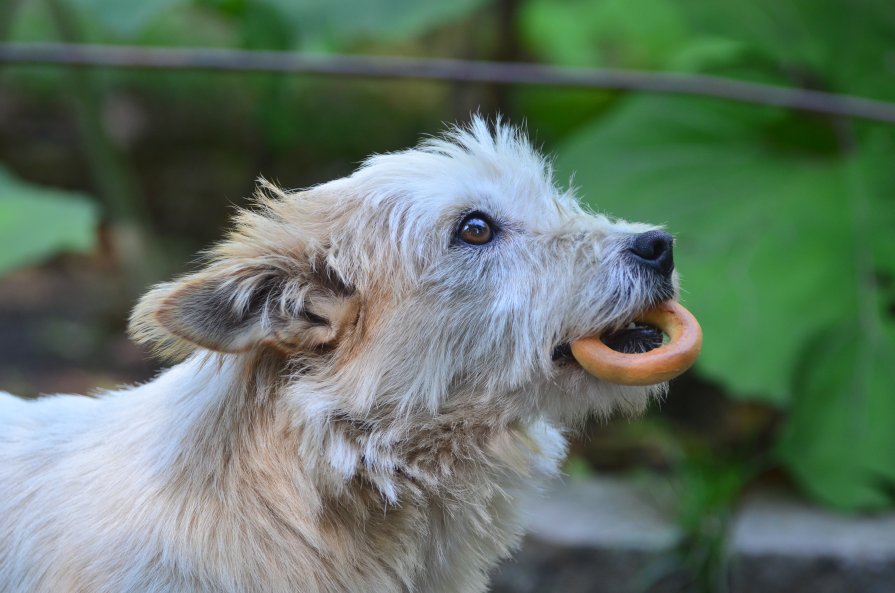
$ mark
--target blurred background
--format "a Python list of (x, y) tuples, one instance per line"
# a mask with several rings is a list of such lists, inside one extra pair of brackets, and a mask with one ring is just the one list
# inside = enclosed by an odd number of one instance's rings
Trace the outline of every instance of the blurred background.
[[(57, 392), (86, 392), (152, 377), (158, 364), (124, 337), (128, 310), (149, 284), (187, 270), (198, 251), (220, 236), (235, 206), (245, 204), (259, 175), (290, 189), (346, 175), (369, 153), (405, 148), (476, 111), (526, 123), (534, 142), (555, 156), (559, 180), (570, 179), (593, 208), (624, 218), (665, 224), (677, 237), (676, 257), (684, 288), (683, 301), (703, 323), (706, 347), (696, 369), (674, 383), (669, 397), (643, 418), (596, 422), (574, 445), (566, 469), (573, 482), (608, 476), (649, 485), (678, 534), (667, 551), (632, 590), (723, 591), (729, 586), (728, 539), (735, 511), (751, 493), (771, 489), (826, 513), (873, 519), (895, 506), (895, 128), (895, 51), (895, 5), (889, 0), (559, 0), (457, 0), (452, 2), (255, 0), (0, 0), (0, 45), (41, 42), (194, 49), (273, 50), (327, 56), (409, 56), (626, 70), (648, 83), (656, 73), (672, 72), (874, 99), (871, 110), (848, 117), (835, 114), (844, 101), (826, 95), (827, 111), (774, 107), (768, 97), (747, 95), (734, 102), (714, 98), (705, 78), (694, 78), (687, 95), (551, 84), (505, 84), (456, 80), (405, 79), (246, 71), (233, 64), (226, 71), (68, 67), (0, 60), (0, 389), (28, 396)], [(505, 590), (532, 591), (538, 576), (527, 576)]]

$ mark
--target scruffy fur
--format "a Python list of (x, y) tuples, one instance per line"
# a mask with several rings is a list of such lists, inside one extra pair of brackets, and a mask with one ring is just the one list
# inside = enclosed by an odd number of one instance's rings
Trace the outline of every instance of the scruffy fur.
[[(132, 335), (177, 363), (150, 383), (90, 397), (59, 395), (28, 402), (0, 393), (0, 593), (363, 592), (471, 593), (486, 590), (488, 569), (511, 552), (521, 536), (515, 498), (556, 472), (565, 448), (563, 431), (593, 414), (637, 413), (664, 388), (615, 387), (585, 374), (576, 364), (550, 358), (556, 345), (625, 324), (646, 307), (671, 295), (623, 256), (629, 238), (653, 227), (613, 221), (585, 211), (570, 192), (556, 187), (549, 164), (514, 127), (476, 120), (408, 151), (370, 157), (354, 175), (301, 191), (287, 192), (261, 182), (256, 207), (237, 214), (234, 231), (209, 253), (200, 271), (154, 288), (138, 303), (131, 320)], [(488, 213), (499, 229), (493, 242), (477, 247), (456, 240), (459, 222), (472, 211)]]

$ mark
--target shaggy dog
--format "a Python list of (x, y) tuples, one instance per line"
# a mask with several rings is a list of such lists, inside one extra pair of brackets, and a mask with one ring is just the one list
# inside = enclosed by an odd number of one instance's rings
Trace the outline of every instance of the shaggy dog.
[(585, 373), (568, 354), (569, 341), (624, 327), (639, 312), (676, 294), (676, 277), (670, 268), (631, 254), (634, 238), (651, 229), (670, 261), (670, 237), (647, 226), (617, 222), (586, 212), (571, 193), (555, 186), (550, 166), (513, 127), (476, 120), (407, 151), (370, 157), (352, 176), (293, 193), (262, 183), (255, 208), (238, 213), (234, 231), (209, 253), (200, 271), (154, 288), (138, 303), (131, 320), (131, 335), (178, 363), (149, 383), (88, 398), (64, 394), (28, 402), (0, 393), (0, 589), (3, 593), (358, 592), (484, 592), (489, 569), (516, 546), (521, 536), (516, 497), (556, 473), (565, 449), (563, 431), (589, 416), (640, 412), (665, 386), (624, 387), (607, 384)]

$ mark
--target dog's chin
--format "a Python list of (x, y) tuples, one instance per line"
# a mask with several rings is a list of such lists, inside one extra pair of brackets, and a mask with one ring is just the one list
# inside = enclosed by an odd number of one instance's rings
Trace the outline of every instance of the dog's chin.
[(551, 417), (557, 420), (567, 427), (574, 428), (582, 427), (589, 418), (596, 417), (605, 419), (614, 415), (635, 416), (642, 414), (652, 400), (662, 398), (667, 390), (667, 383), (648, 386), (628, 386), (609, 383), (589, 374), (573, 360), (559, 366), (541, 395), (541, 403), (545, 412)]
[[(570, 344), (562, 344), (553, 349), (552, 360), (555, 370), (553, 385), (561, 392), (554, 395), (555, 400), (550, 402), (549, 407), (553, 409), (554, 415), (568, 426), (579, 425), (591, 416), (608, 417), (617, 413), (630, 416), (643, 413), (651, 400), (661, 398), (667, 391), (667, 383), (645, 386), (629, 386), (613, 384), (588, 374), (573, 357)], [(663, 333), (656, 328), (644, 324), (632, 323), (625, 327), (603, 335), (600, 339), (612, 349), (621, 352), (634, 354), (648, 352), (663, 345)]]

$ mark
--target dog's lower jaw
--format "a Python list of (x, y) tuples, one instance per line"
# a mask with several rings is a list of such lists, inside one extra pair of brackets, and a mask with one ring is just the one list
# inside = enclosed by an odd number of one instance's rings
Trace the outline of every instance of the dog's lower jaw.
[[(36, 402), (0, 402), (0, 492), (0, 592), (152, 590), (162, 592), (212, 591), (326, 593), (341, 591), (470, 593), (485, 590), (488, 568), (515, 545), (521, 532), (513, 498), (514, 491), (531, 488), (558, 466), (565, 444), (558, 431), (546, 422), (520, 423), (489, 434), (475, 429), (426, 437), (450, 448), (418, 446), (378, 452), (395, 454), (391, 466), (381, 456), (375, 468), (369, 455), (376, 448), (334, 428), (327, 442), (305, 443), (317, 433), (278, 413), (276, 362), (232, 357), (220, 360), (195, 356), (144, 386), (104, 396), (101, 401), (72, 397), (50, 398)], [(351, 464), (332, 465), (330, 458), (358, 455), (354, 473), (337, 473)], [(253, 385), (252, 391), (235, 389), (233, 385)]]

